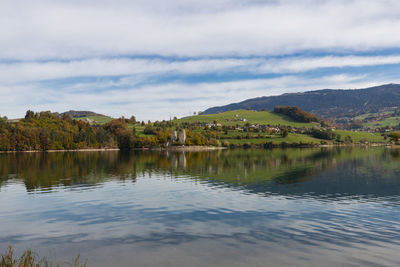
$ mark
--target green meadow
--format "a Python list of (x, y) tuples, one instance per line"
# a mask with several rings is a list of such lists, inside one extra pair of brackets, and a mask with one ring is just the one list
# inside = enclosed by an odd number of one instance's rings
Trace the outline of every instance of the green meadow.
[(113, 118), (106, 116), (85, 116), (87, 117), (83, 117), (73, 118), (77, 120), (82, 120), (86, 121), (86, 119), (92, 120), (94, 121), (93, 125), (94, 124), (102, 125), (107, 123), (114, 119)]
[[(248, 123), (251, 124), (264, 124), (277, 125), (297, 127), (311, 127), (317, 123), (307, 123), (297, 122), (292, 120), (287, 116), (266, 111), (242, 110), (233, 110), (235, 111), (230, 111), (216, 114), (198, 115), (187, 117), (182, 118), (174, 121), (180, 123), (185, 122), (190, 123), (203, 122), (208, 123), (212, 123), (216, 121), (221, 124), (229, 126), (233, 126), (237, 125), (242, 126)], [(244, 118), (247, 121), (243, 121)]]

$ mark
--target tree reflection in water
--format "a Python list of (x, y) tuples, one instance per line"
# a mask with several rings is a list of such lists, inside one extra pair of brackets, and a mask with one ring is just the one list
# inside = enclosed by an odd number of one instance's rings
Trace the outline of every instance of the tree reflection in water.
[(336, 194), (359, 195), (363, 196), (372, 195), (380, 196), (394, 194), (398, 191), (400, 182), (398, 178), (400, 171), (400, 154), (399, 150), (381, 148), (337, 148), (331, 149), (316, 149), (232, 150), (197, 152), (145, 151), (120, 152), (116, 151), (90, 152), (23, 153), (0, 154), (0, 186), (12, 179), (21, 180), (25, 185), (27, 190), (36, 192), (47, 191), (60, 186), (68, 187), (81, 185), (89, 187), (99, 185), (109, 180), (118, 180), (135, 182), (139, 176), (157, 174), (178, 177), (182, 175), (214, 185), (233, 187), (252, 193), (263, 194), (312, 194), (325, 197)]

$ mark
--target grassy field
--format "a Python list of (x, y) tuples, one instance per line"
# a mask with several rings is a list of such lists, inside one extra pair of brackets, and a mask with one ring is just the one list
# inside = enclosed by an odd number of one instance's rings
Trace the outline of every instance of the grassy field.
[(385, 118), (382, 120), (378, 121), (374, 121), (366, 123), (363, 123), (363, 125), (371, 128), (383, 127), (390, 126), (398, 126), (400, 123), (400, 117), (388, 117), (390, 118)]
[(340, 134), (342, 139), (343, 139), (347, 136), (350, 136), (354, 142), (359, 142), (363, 140), (367, 140), (370, 142), (387, 142), (383, 139), (385, 138), (379, 133), (359, 132), (348, 131), (342, 130), (336, 130), (335, 132), (336, 134)]
[[(212, 123), (214, 120), (221, 124), (230, 126), (239, 124), (238, 125), (242, 126), (247, 123), (252, 124), (264, 124), (288, 126), (299, 127), (312, 127), (315, 123), (306, 123), (296, 122), (292, 120), (288, 117), (280, 114), (276, 114), (271, 112), (265, 111), (241, 110), (236, 110), (215, 114), (201, 115), (186, 117), (174, 121), (179, 123), (186, 122), (192, 123), (199, 122)], [(246, 119), (246, 121), (241, 121), (238, 119)]]
[(389, 112), (384, 112), (372, 113), (368, 113), (360, 115), (354, 118), (356, 120), (363, 120), (369, 117), (375, 117), (388, 114), (392, 113), (394, 112), (387, 111)]
[(88, 117), (83, 117), (75, 118), (73, 119), (80, 120), (84, 120), (88, 119), (93, 120), (96, 122), (93, 124), (97, 124), (101, 125), (109, 122), (114, 119), (113, 118), (105, 116), (86, 116)]
[[(364, 122), (362, 124), (363, 126), (371, 128), (379, 128), (389, 126), (389, 127), (398, 126), (400, 123), (400, 117), (387, 117), (389, 118), (384, 118), (379, 120)], [(358, 120), (360, 120), (361, 121), (370, 117), (377, 117), (393, 113), (394, 112), (381, 112), (379, 113), (369, 113), (358, 116), (353, 119)]]
[[(132, 125), (134, 124), (129, 124), (127, 125), (127, 129), (132, 130), (133, 130), (133, 127), (135, 127), (135, 131), (137, 136), (149, 136), (145, 134), (144, 133), (145, 126), (143, 126), (137, 123), (138, 124)], [(154, 136), (153, 134), (152, 136)]]

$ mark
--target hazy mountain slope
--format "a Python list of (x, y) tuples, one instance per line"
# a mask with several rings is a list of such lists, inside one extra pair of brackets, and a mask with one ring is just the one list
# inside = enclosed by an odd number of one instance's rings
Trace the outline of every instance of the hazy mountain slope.
[(284, 105), (297, 106), (307, 111), (322, 117), (339, 117), (348, 116), (353, 117), (363, 113), (375, 112), (394, 107), (400, 107), (400, 84), (388, 84), (379, 86), (362, 89), (345, 90), (341, 89), (329, 89), (305, 92), (303, 93), (295, 93), (285, 94), (277, 96), (261, 97), (250, 99), (240, 102), (218, 107), (213, 107), (206, 110), (203, 114), (212, 114), (239, 109), (247, 109), (260, 110), (262, 109), (271, 110), (278, 105)]

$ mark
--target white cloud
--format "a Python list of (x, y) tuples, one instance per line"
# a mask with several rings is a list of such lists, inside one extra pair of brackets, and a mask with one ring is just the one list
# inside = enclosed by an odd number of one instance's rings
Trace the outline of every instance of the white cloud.
[(266, 61), (258, 66), (254, 71), (258, 73), (275, 73), (298, 72), (302, 72), (322, 68), (332, 68), (353, 67), (374, 66), (394, 64), (400, 64), (400, 56), (396, 55), (391, 55), (389, 56), (334, 56), (308, 57), (293, 57), (285, 59), (275, 59)]
[(363, 50), (396, 47), (400, 44), (400, 2), (395, 0), (372, 1), (356, 0), (323, 1), (313, 0), (283, 1), (231, 1), (227, 0), (203, 1), (179, 1), (175, 0), (155, 1), (128, 1), (124, 0), (104, 1), (85, 1), (16, 0), (2, 1), (0, 12), (0, 58), (13, 59), (58, 58), (84, 57), (126, 54), (146, 54), (188, 56), (249, 55), (279, 55), (305, 50)]
[[(351, 67), (374, 66), (390, 64), (400, 64), (400, 56), (396, 55), (390, 55), (388, 56), (341, 56), (305, 57), (292, 57), (280, 59), (273, 59), (255, 58), (239, 59), (235, 58), (205, 59), (168, 60), (158, 59), (132, 59), (128, 58), (106, 59), (94, 59), (74, 60), (66, 62), (58, 61), (7, 63), (0, 63), (0, 84), (7, 84), (80, 77), (95, 77), (100, 78), (106, 76), (136, 76), (133, 78), (125, 79), (127, 85), (133, 86), (136, 82), (150, 80), (155, 77), (166, 76), (173, 74), (177, 74), (183, 76), (216, 73), (231, 73), (243, 72), (253, 74), (283, 74), (304, 72), (321, 68), (334, 68)], [(111, 86), (111, 82), (104, 82), (100, 87)]]
[[(0, 114), (11, 117), (22, 116), (26, 109), (62, 111), (70, 109), (80, 109), (91, 110), (116, 116), (135, 114), (141, 119), (160, 119), (175, 115), (181, 116), (216, 105), (222, 105), (252, 97), (324, 88), (356, 88), (397, 81), (392, 78), (370, 73), (353, 75), (340, 68), (400, 64), (400, 55), (379, 55), (380, 49), (400, 47), (400, 2), (395, 0), (370, 1), (358, 0), (300, 0), (296, 1), (274, 0), (269, 1), (249, 0), (116, 0), (112, 1), (100, 0), (35, 0), (5, 0), (0, 3)], [(283, 77), (267, 79), (246, 79), (239, 81), (221, 82), (183, 83), (172, 82), (153, 85), (148, 83), (159, 77), (197, 75), (210, 73), (230, 77), (238, 73), (249, 73), (256, 77), (263, 74), (278, 74)], [(331, 74), (321, 77), (307, 77), (301, 73), (321, 68), (336, 68)], [(76, 77), (94, 77), (91, 82), (81, 82), (77, 78), (74, 84), (64, 84), (60, 79)], [(367, 50), (371, 51), (370, 56), (351, 56), (352, 54)], [(53, 80), (53, 89), (41, 81)], [(106, 76), (125, 76), (114, 81)], [(349, 56), (334, 56), (342, 53)], [(152, 55), (154, 59), (143, 56)]]
[[(293, 76), (286, 76), (278, 78), (247, 80), (232, 82), (220, 82), (212, 83), (208, 82), (196, 84), (172, 83), (105, 91), (101, 93), (84, 89), (86, 88), (97, 87), (94, 83), (75, 85), (57, 90), (47, 89), (40, 86), (24, 86), (0, 87), (0, 115), (11, 117), (21, 117), (28, 108), (36, 111), (49, 110), (61, 112), (69, 109), (84, 110), (91, 110), (117, 117), (122, 115), (129, 116), (133, 114), (141, 120), (154, 120), (167, 119), (171, 116), (186, 116), (195, 111), (203, 110), (211, 106), (222, 105), (240, 101), (257, 96), (270, 95), (277, 95), (283, 93), (294, 92), (324, 88), (362, 88), (388, 82), (385, 78), (372, 80), (364, 76), (351, 76), (342, 74), (325, 76), (311, 79)], [(82, 93), (76, 94), (77, 86), (81, 89)], [(11, 91), (13, 98), (8, 98)]]
[(138, 59), (121, 58), (117, 59), (93, 59), (77, 60), (66, 62), (54, 61), (38, 62), (0, 63), (0, 83), (12, 83), (32, 81), (48, 80), (66, 78), (92, 76), (90, 77), (111, 76), (136, 75), (156, 75), (172, 73), (187, 74), (195, 74), (212, 73), (246, 67), (257, 64), (260, 60), (244, 59), (205, 59), (195, 60), (175, 61), (156, 59)]

